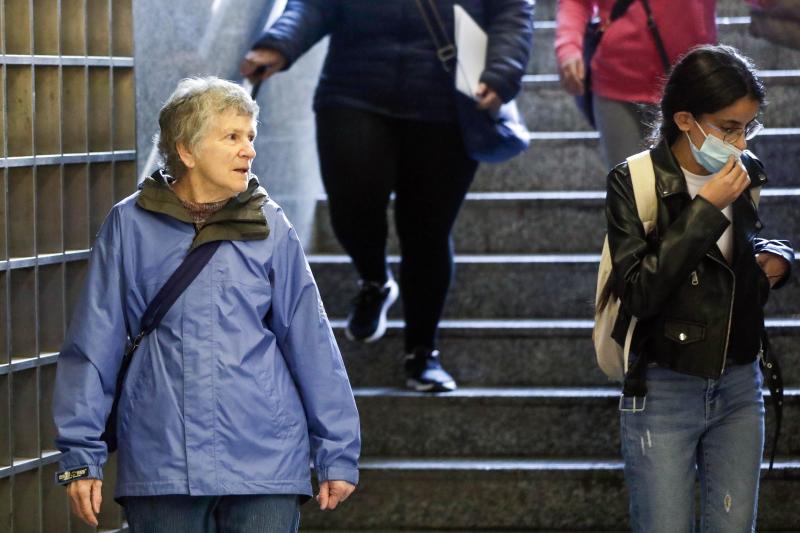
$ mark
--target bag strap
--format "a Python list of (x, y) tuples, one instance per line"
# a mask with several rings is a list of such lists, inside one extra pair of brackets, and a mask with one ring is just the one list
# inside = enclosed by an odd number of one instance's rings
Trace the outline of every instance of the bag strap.
[(635, 200), (639, 217), (642, 223), (651, 222), (655, 222), (657, 206), (655, 190), (656, 190), (656, 181), (655, 174), (649, 150), (646, 150), (627, 159), (632, 181)]
[(624, 16), (630, 6), (635, 0), (617, 0), (612, 7), (609, 19), (609, 24), (614, 21), (623, 16)]
[(649, 0), (641, 0), (647, 16), (647, 24), (655, 42), (665, 73), (669, 73), (671, 69), (671, 65), (662, 39), (651, 10)]
[(775, 411), (775, 421), (770, 458), (769, 467), (767, 474), (771, 473), (773, 469), (779, 436), (781, 432), (784, 395), (783, 379), (780, 365), (778, 359), (772, 352), (766, 327), (762, 331), (761, 346), (762, 350), (760, 360), (764, 381), (770, 392), (770, 399)]
[[(665, 74), (671, 70), (671, 65), (662, 39), (656, 23), (648, 0), (641, 0), (647, 17), (647, 25), (653, 37)], [(609, 25), (626, 14), (630, 5), (636, 0), (617, 0), (612, 7), (608, 24), (602, 28), (603, 33)]]
[[(655, 222), (657, 214), (657, 204), (655, 191), (656, 185), (655, 174), (649, 149), (627, 158), (638, 215), (646, 234)], [(623, 348), (623, 370), (627, 375), (629, 367), (629, 357), (633, 336), (638, 318), (632, 315), (630, 321)]]
[(140, 336), (144, 336), (154, 330), (174, 303), (191, 283), (210, 260), (218, 248), (222, 241), (213, 241), (202, 245), (189, 252), (181, 264), (162, 287), (151, 302), (143, 315), (140, 325), (141, 329)]
[(121, 394), (127, 372), (131, 363), (133, 354), (145, 336), (156, 329), (167, 312), (210, 260), (220, 245), (222, 241), (214, 241), (201, 245), (189, 252), (180, 265), (170, 277), (150, 303), (142, 317), (140, 325), (140, 333), (132, 339), (124, 355), (117, 377), (115, 393), (111, 412), (115, 413)]
[[(430, 11), (433, 15), (434, 21), (431, 20), (429, 13), (425, 8), (421, 0), (416, 0), (416, 4), (426, 26), (436, 49), (437, 56), (446, 72), (450, 72), (450, 67), (448, 63), (456, 57), (456, 48), (449, 36), (447, 32), (438, 10), (433, 0), (427, 0)], [(438, 36), (434, 26), (434, 22), (440, 32)]]

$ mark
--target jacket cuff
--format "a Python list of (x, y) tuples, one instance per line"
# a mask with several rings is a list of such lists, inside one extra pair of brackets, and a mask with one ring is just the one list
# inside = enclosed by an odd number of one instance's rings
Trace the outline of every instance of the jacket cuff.
[(514, 99), (520, 89), (520, 85), (514, 85), (507, 82), (506, 77), (496, 74), (489, 70), (485, 70), (480, 77), (480, 82), (484, 83), (498, 94), (504, 103), (507, 103)]
[(358, 468), (337, 466), (328, 466), (326, 467), (319, 467), (317, 470), (317, 478), (319, 482), (338, 480), (345, 481), (357, 486), (359, 479), (359, 473)]
[(784, 259), (787, 263), (787, 270), (784, 276), (772, 286), (772, 290), (778, 289), (785, 285), (791, 276), (794, 260), (794, 255), (793, 251), (790, 247), (771, 242), (767, 242), (757, 250), (757, 253), (770, 253)]
[(284, 71), (288, 70), (297, 59), (296, 53), (295, 52), (290, 45), (280, 40), (274, 39), (268, 32), (258, 39), (251, 47), (252, 50), (263, 49), (271, 49), (280, 52), (286, 60), (286, 64), (282, 70)]
[(55, 483), (59, 485), (66, 485), (73, 481), (80, 479), (94, 479), (103, 480), (103, 474), (102, 467), (98, 465), (82, 465), (76, 467), (68, 468), (57, 472), (56, 475)]
[(576, 45), (563, 45), (561, 48), (556, 50), (556, 55), (558, 66), (559, 68), (567, 62), (567, 61), (575, 59), (583, 59), (583, 53), (581, 47)]

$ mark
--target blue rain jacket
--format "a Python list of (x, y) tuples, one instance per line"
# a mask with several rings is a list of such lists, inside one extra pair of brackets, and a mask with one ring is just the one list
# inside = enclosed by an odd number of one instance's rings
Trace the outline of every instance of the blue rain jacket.
[[(214, 256), (134, 354), (120, 400), (118, 418), (118, 476), (115, 497), (169, 494), (210, 495), (251, 494), (312, 494), (309, 465), (313, 462), (319, 480), (344, 480), (357, 484), (360, 441), (358, 414), (340, 354), (298, 237), (279, 206), (260, 187), (268, 234), (254, 240), (225, 240)], [(136, 204), (141, 190), (114, 207), (101, 228), (92, 249), (84, 291), (76, 307), (58, 363), (53, 408), (62, 468), (100, 479), (108, 451), (100, 437), (112, 404), (116, 378), (128, 337), (139, 332), (139, 321), (149, 302), (186, 255), (197, 234), (194, 225), (165, 213), (148, 211)], [(250, 194), (258, 182), (251, 179)]]

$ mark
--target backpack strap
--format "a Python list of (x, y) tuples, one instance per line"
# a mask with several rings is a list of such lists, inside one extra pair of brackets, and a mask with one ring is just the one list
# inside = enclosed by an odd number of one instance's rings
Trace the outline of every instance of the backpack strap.
[(657, 211), (656, 194), (656, 179), (649, 149), (640, 153), (627, 158), (627, 160), (630, 171), (634, 194), (638, 215), (644, 226), (645, 234), (649, 233), (655, 223)]
[[(657, 213), (656, 183), (655, 174), (649, 149), (630, 157), (627, 160), (631, 176), (635, 201), (639, 218), (642, 223), (645, 235), (651, 232), (655, 225)], [(629, 368), (629, 355), (636, 325), (638, 321), (637, 317), (632, 316), (627, 331), (623, 348), (623, 368), (626, 375)]]
[(670, 73), (671, 67), (669, 57), (652, 13), (650, 5), (648, 0), (641, 0), (644, 7), (647, 18), (647, 25), (653, 37), (665, 73)]

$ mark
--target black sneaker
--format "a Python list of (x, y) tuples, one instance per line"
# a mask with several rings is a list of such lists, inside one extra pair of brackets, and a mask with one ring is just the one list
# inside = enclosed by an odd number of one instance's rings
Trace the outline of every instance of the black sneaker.
[(366, 342), (372, 342), (382, 337), (386, 331), (387, 323), (386, 315), (389, 308), (397, 299), (399, 292), (398, 284), (391, 278), (384, 284), (373, 282), (361, 282), (361, 287), (359, 292), (353, 300), (351, 313), (348, 317), (345, 333), (348, 339)]
[(422, 347), (414, 350), (414, 353), (407, 355), (404, 364), (407, 377), (406, 386), (411, 389), (422, 392), (446, 392), (455, 390), (457, 386), (455, 381), (451, 375), (443, 369), (439, 357), (439, 351)]

